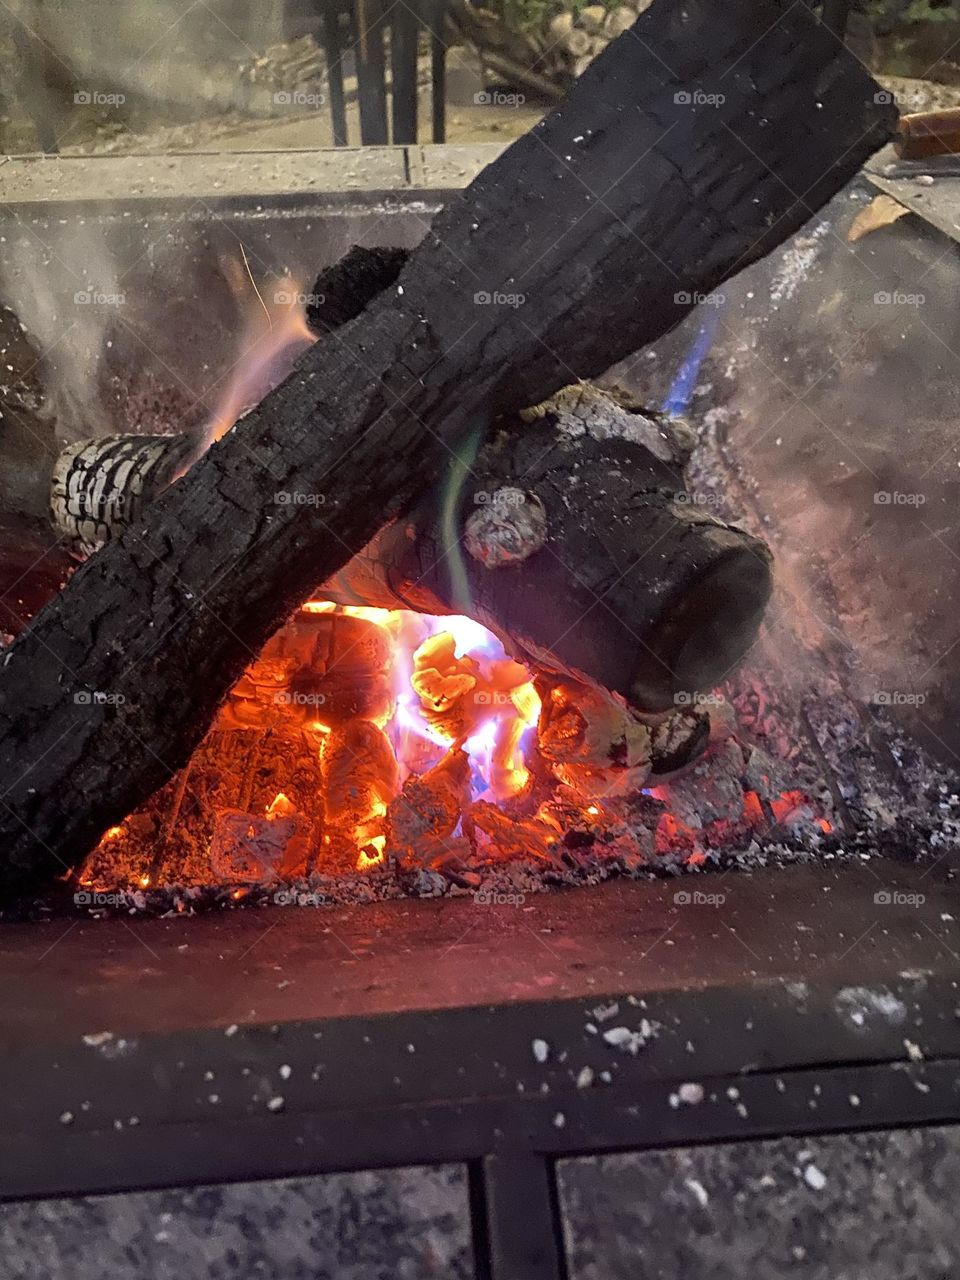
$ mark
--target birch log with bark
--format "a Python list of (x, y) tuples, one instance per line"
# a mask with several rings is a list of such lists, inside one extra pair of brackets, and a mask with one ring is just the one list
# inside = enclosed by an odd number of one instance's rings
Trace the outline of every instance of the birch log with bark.
[(781, 0), (659, 0), (593, 64), (561, 105), (449, 202), (387, 296), (304, 355), (296, 371), (159, 500), (146, 520), (90, 559), (4, 655), (0, 687), (0, 892), (31, 889), (61, 873), (188, 759), (230, 686), (285, 616), (440, 475), (476, 424), (539, 401), (578, 377), (592, 377), (678, 323), (690, 304), (798, 229), (891, 134), (896, 114), (868, 75), (803, 8)]

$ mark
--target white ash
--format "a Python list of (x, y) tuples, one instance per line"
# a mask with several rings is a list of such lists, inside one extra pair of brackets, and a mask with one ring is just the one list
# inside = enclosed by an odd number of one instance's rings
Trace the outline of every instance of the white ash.
[(549, 1045), (545, 1040), (537, 1038), (532, 1041), (532, 1051), (534, 1059), (540, 1064), (544, 1064), (548, 1059), (550, 1051)]
[(685, 1180), (685, 1185), (692, 1193), (701, 1207), (706, 1208), (709, 1203), (709, 1195), (699, 1180), (690, 1178)]
[(555, 415), (559, 431), (573, 439), (586, 435), (598, 440), (619, 438), (644, 446), (662, 462), (684, 462), (694, 446), (696, 435), (685, 419), (669, 418), (638, 407), (614, 388), (602, 389), (585, 382), (565, 387), (547, 400), (520, 413), (522, 421), (531, 422), (549, 415)]
[(919, 1045), (908, 1039), (904, 1039), (903, 1043), (906, 1050), (907, 1054), (911, 1061), (919, 1062), (924, 1060), (924, 1055)]
[(770, 288), (770, 299), (773, 304), (790, 300), (803, 282), (815, 263), (825, 245), (827, 236), (831, 229), (829, 221), (823, 220), (807, 235), (796, 236), (780, 254), (780, 265), (772, 280)]
[(100, 1031), (102, 1032), (90, 1033), (83, 1035), (83, 1043), (91, 1047), (100, 1047), (114, 1039), (114, 1033), (110, 1031)]
[(704, 1100), (704, 1090), (702, 1085), (696, 1082), (686, 1082), (680, 1085), (677, 1091), (677, 1095), (680, 1101), (687, 1105), (698, 1105)]
[(691, 769), (666, 785), (666, 803), (675, 816), (693, 830), (699, 830), (709, 823), (717, 821), (737, 822), (743, 817), (744, 791), (741, 780), (744, 769), (744, 752), (734, 739), (727, 739), (711, 748)]
[(647, 1019), (642, 1019), (639, 1028), (634, 1030), (624, 1026), (613, 1027), (602, 1033), (603, 1040), (610, 1046), (631, 1054), (635, 1057), (657, 1034), (659, 1029), (657, 1025)]
[(826, 1186), (827, 1178), (819, 1168), (814, 1164), (811, 1163), (806, 1165), (803, 1171), (803, 1177), (805, 1182), (815, 1191), (821, 1191)]
[(542, 548), (547, 538), (548, 527), (545, 509), (540, 499), (534, 494), (527, 494), (516, 488), (507, 486), (496, 491), (467, 518), (464, 528), (464, 544), (468, 553), (487, 569), (495, 569), (504, 565), (521, 563)]
[(886, 987), (873, 989), (861, 986), (843, 988), (835, 997), (834, 1006), (838, 1014), (845, 1017), (857, 1027), (865, 1027), (869, 1018), (880, 1018), (894, 1025), (902, 1024), (907, 1018), (907, 1006)]
[(613, 1002), (607, 1005), (601, 1005), (592, 1009), (591, 1013), (598, 1023), (602, 1023), (616, 1017), (619, 1012), (620, 1007), (618, 1002)]

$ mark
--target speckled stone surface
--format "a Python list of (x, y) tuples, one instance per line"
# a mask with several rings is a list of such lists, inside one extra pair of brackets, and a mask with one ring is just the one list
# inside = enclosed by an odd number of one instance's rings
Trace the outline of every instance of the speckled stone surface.
[(468, 1280), (473, 1277), (466, 1175), (462, 1167), (450, 1165), (296, 1179), (0, 1205), (0, 1279), (7, 1280), (215, 1280), (259, 1278), (286, 1280)]
[(753, 1142), (562, 1161), (558, 1173), (571, 1280), (854, 1280), (951, 1280), (960, 1275), (960, 1229), (956, 1218), (960, 1189), (960, 1126)]

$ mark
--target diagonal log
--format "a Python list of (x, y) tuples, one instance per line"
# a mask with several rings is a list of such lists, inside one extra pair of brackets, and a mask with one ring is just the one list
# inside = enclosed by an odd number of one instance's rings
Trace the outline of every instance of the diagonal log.
[(677, 324), (694, 300), (795, 232), (891, 134), (894, 111), (832, 36), (789, 0), (659, 0), (587, 70), (565, 101), (449, 203), (388, 294), (303, 357), (296, 372), (151, 508), (149, 519), (91, 558), (5, 654), (0, 687), (0, 891), (30, 890), (60, 872), (188, 759), (227, 690), (282, 618), (440, 475), (476, 423), (542, 400), (564, 382), (592, 376)]
[[(704, 513), (684, 490), (683, 469), (696, 438), (686, 424), (646, 409), (627, 394), (581, 382), (512, 418), (501, 418), (468, 466), (452, 466), (440, 487), (421, 496), (401, 520), (389, 522), (361, 552), (316, 590), (319, 595), (342, 604), (468, 615), (499, 635), (510, 656), (569, 679), (601, 684), (644, 713), (659, 712), (721, 682), (754, 642), (771, 589), (771, 556), (761, 541)], [(196, 449), (189, 435), (154, 437), (127, 435), (80, 441), (65, 447), (52, 470), (51, 513), (55, 524), (81, 554), (90, 553), (133, 523), (182, 470), (182, 459)], [(378, 294), (395, 285), (409, 251), (355, 247), (320, 274), (312, 290), (307, 320), (318, 335), (327, 335), (358, 315)]]

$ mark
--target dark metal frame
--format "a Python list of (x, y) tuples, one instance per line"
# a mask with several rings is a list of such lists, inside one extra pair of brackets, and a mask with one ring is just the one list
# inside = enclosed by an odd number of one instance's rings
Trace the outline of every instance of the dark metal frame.
[[(0, 1061), (0, 1200), (77, 1195), (444, 1162), (465, 1162), (469, 1170), (477, 1275), (493, 1280), (558, 1280), (565, 1275), (556, 1179), (556, 1161), (573, 1156), (720, 1141), (960, 1122), (960, 1044), (953, 979), (906, 975), (883, 988), (910, 1013), (906, 1021), (869, 1020), (866, 1026), (843, 1016), (837, 986), (744, 985), (620, 997), (617, 1021), (635, 1025), (643, 1016), (660, 1025), (660, 1033), (636, 1056), (614, 1051), (586, 1027), (596, 1015), (597, 998), (247, 1026), (225, 1036), (223, 1028), (188, 1030), (103, 1045), (34, 1046)], [(280, 1064), (290, 1065), (283, 1113), (272, 1114), (249, 1081), (278, 1080)], [(706, 1097), (699, 1106), (671, 1106), (670, 1096), (684, 1079), (702, 1083)], [(212, 1068), (222, 1102), (211, 1108), (202, 1079)], [(575, 1076), (588, 1063), (599, 1073), (591, 1088), (577, 1088)], [(91, 1104), (65, 1125), (59, 1117), (80, 1096)], [(903, 1047), (908, 1036), (923, 1044), (924, 1061), (913, 1061)], [(551, 1047), (545, 1064), (530, 1051), (535, 1038)], [(599, 1081), (600, 1069), (611, 1071), (610, 1084)]]
[[(444, 35), (446, 0), (408, 0), (388, 7), (383, 0), (319, 0), (322, 38), (327, 63), (332, 123), (335, 146), (348, 146), (343, 69), (342, 14), (349, 14), (352, 42), (357, 70), (361, 139), (362, 145), (416, 144), (418, 131), (417, 61), (420, 31), (429, 32), (431, 53), (432, 133), (433, 143), (445, 142), (446, 46)], [(384, 36), (390, 31), (390, 115), (388, 127), (386, 70)]]

